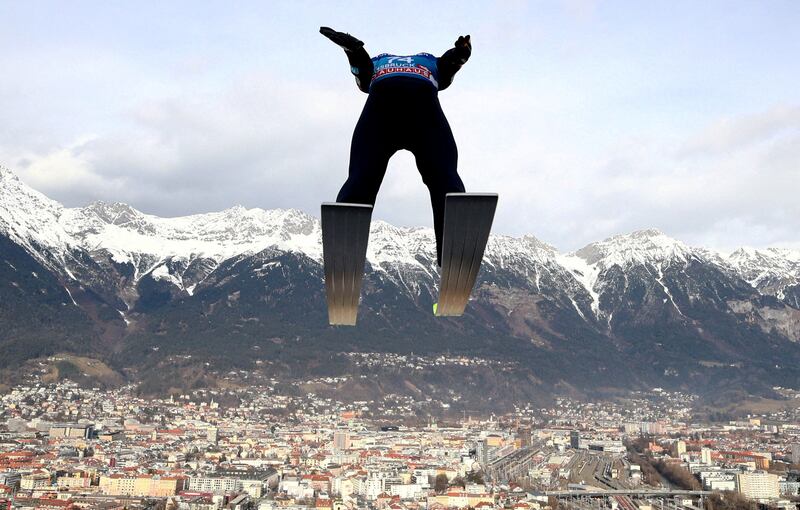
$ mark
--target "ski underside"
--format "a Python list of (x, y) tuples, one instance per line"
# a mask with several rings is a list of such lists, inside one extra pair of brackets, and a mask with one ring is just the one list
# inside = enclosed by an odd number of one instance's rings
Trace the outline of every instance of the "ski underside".
[(442, 255), (442, 262), (439, 299), (434, 312), (438, 316), (459, 316), (463, 314), (476, 280), (490, 232), (499, 196), (493, 193), (450, 193), (446, 195)]
[[(438, 316), (459, 316), (463, 314), (476, 280), (490, 232), (499, 195), (491, 193), (451, 193), (446, 196), (442, 254), (442, 264), (439, 297), (434, 313)], [(340, 203), (322, 203), (321, 213), (324, 271), (329, 320), (330, 325), (356, 325), (361, 286), (363, 279), (372, 210), (371, 205)]]
[(361, 286), (364, 270), (372, 210), (371, 205), (340, 203), (323, 203), (321, 207), (321, 218), (325, 280), (329, 320), (330, 325), (356, 325)]

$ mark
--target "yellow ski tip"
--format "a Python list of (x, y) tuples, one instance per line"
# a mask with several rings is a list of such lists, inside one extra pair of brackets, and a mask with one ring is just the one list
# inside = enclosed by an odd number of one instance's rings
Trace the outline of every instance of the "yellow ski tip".
[(436, 315), (438, 307), (438, 302), (433, 304), (433, 311), (434, 315)]

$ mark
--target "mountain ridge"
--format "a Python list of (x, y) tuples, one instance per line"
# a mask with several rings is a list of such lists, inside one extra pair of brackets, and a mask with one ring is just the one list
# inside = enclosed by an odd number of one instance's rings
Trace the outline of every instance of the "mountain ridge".
[[(63, 310), (78, 308), (83, 318), (68, 314), (62, 319), (84, 333), (89, 346), (114, 365), (140, 371), (162, 365), (182, 353), (199, 352), (212, 361), (248, 365), (254, 361), (231, 347), (264, 352), (299, 374), (298, 360), (307, 356), (336, 357), (336, 352), (411, 349), (417, 352), (451, 350), (526, 362), (523, 366), (542, 388), (561, 383), (585, 392), (606, 380), (616, 385), (708, 385), (710, 366), (744, 366), (742, 374), (724, 373), (741, 386), (768, 392), (770, 385), (800, 379), (800, 371), (773, 367), (800, 358), (800, 252), (783, 249), (741, 249), (728, 254), (687, 245), (653, 228), (613, 236), (565, 254), (532, 235), (519, 237), (492, 235), (466, 316), (458, 320), (434, 320), (429, 310), (437, 295), (438, 276), (432, 228), (397, 227), (382, 221), (372, 222), (359, 326), (346, 332), (326, 325), (319, 220), (299, 210), (230, 208), (223, 211), (171, 218), (145, 214), (124, 203), (96, 201), (84, 207), (67, 208), (23, 184), (10, 170), (0, 172), (0, 237), (20, 248), (1, 251), (6, 271), (0, 274), (0, 298), (26, 303), (27, 317), (16, 318), (12, 305), (0, 310), (0, 319), (13, 325), (20, 338), (0, 337), (0, 349), (36, 335), (25, 333), (25, 321), (59, 321), (59, 308), (47, 308), (49, 316), (38, 317), (35, 304), (42, 295), (59, 296)], [(45, 288), (32, 278), (22, 279), (10, 267), (42, 265), (54, 274)], [(609, 370), (610, 358), (631, 366), (628, 379)], [(35, 352), (50, 352), (56, 347), (51, 343)], [(290, 340), (304, 347), (287, 350)], [(68, 344), (78, 349), (73, 331)], [(757, 373), (763, 381), (746, 382)]]
[[(249, 209), (239, 205), (220, 211), (166, 218), (144, 213), (125, 203), (96, 201), (84, 207), (67, 208), (27, 186), (9, 168), (2, 167), (5, 178), (0, 183), (4, 196), (23, 195), (32, 203), (29, 208), (21, 207), (24, 217), (39, 216), (40, 228), (43, 217), (31, 213), (32, 209), (43, 209), (57, 218), (64, 232), (56, 231), (45, 239), (52, 241), (48, 249), (76, 245), (89, 250), (105, 248), (114, 254), (124, 250), (124, 243), (148, 245), (142, 238), (133, 235), (126, 240), (120, 230), (135, 234), (157, 236), (159, 242), (174, 245), (165, 249), (150, 248), (151, 254), (166, 257), (207, 255), (219, 261), (246, 253), (252, 253), (271, 246), (301, 252), (321, 261), (319, 219), (297, 209)], [(521, 237), (493, 234), (487, 247), (489, 263), (502, 262), (504, 249), (512, 246), (511, 253), (521, 253), (520, 247), (529, 247), (538, 260), (555, 259), (581, 258), (590, 266), (600, 263), (604, 267), (665, 260), (671, 258), (710, 254), (727, 263), (730, 267), (751, 273), (767, 265), (778, 266), (772, 273), (777, 278), (782, 267), (790, 279), (800, 280), (800, 250), (772, 247), (760, 249), (742, 247), (728, 255), (705, 248), (695, 248), (668, 236), (658, 229), (649, 228), (616, 235), (589, 244), (580, 249), (564, 253), (529, 233)], [(369, 262), (380, 268), (382, 262), (411, 263), (413, 257), (397, 258), (398, 251), (432, 253), (433, 231), (427, 227), (398, 227), (376, 219), (371, 228)], [(14, 226), (13, 216), (5, 206), (6, 214), (0, 225)], [(220, 249), (215, 243), (238, 246), (229, 250)], [(1, 184), (13, 181), (17, 186), (8, 187)], [(748, 254), (748, 264), (743, 263), (744, 254)], [(291, 238), (300, 232), (304, 238)], [(91, 215), (100, 221), (91, 223)], [(756, 286), (761, 282), (751, 279)], [(18, 200), (12, 205), (24, 203)]]

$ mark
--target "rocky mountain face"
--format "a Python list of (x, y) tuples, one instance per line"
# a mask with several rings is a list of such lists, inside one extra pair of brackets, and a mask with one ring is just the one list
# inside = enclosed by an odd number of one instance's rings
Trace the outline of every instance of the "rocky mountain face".
[[(356, 352), (437, 354), (450, 353), (505, 361), (510, 368), (470, 382), (476, 394), (496, 393), (498, 399), (527, 399), (553, 391), (587, 392), (660, 386), (713, 394), (736, 392), (768, 393), (773, 385), (798, 387), (800, 368), (800, 253), (781, 249), (742, 249), (728, 255), (686, 245), (656, 230), (638, 231), (594, 243), (567, 255), (533, 237), (492, 236), (467, 314), (459, 319), (434, 318), (431, 311), (439, 283), (431, 228), (399, 228), (376, 220), (372, 225), (358, 327), (331, 328), (326, 321), (319, 220), (299, 211), (234, 208), (219, 212), (176, 218), (153, 217), (124, 204), (97, 202), (83, 208), (66, 208), (25, 185), (10, 170), (0, 168), (0, 365), (8, 372), (25, 360), (63, 351), (90, 354), (105, 360), (131, 378), (164, 377), (174, 359), (189, 359), (199, 367), (255, 369), (294, 376), (343, 373), (350, 370), (341, 353)], [(443, 373), (425, 375), (429, 388), (465, 384)]]

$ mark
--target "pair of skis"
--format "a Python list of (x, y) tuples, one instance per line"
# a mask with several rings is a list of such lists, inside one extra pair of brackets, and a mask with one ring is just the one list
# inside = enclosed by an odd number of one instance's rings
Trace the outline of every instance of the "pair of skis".
[[(490, 231), (498, 199), (498, 194), (470, 193), (451, 193), (446, 195), (442, 255), (442, 264), (439, 300), (433, 311), (438, 316), (461, 316), (474, 286)], [(359, 204), (323, 203), (321, 216), (326, 290), (330, 325), (355, 325), (364, 270), (372, 210), (372, 206)]]

